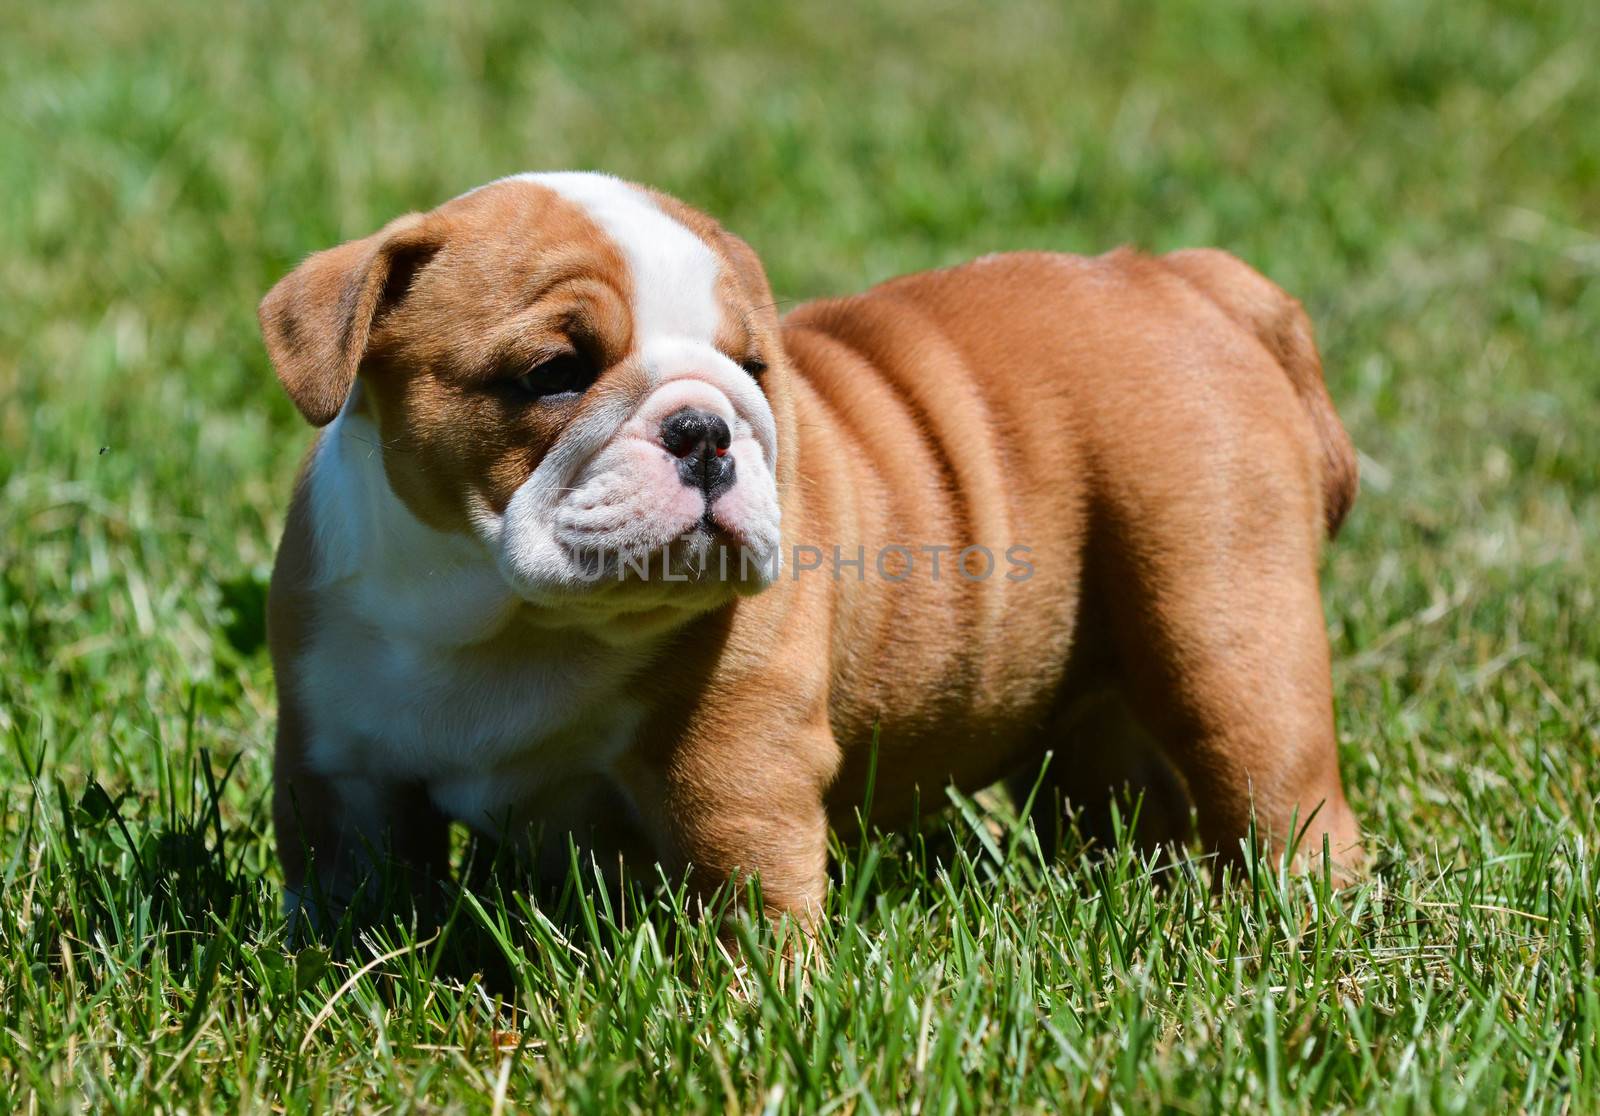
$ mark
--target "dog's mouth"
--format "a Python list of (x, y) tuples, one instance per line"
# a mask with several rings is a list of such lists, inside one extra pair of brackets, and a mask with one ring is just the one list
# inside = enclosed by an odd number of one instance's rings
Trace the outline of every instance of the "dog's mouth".
[(657, 546), (612, 549), (602, 546), (566, 547), (569, 566), (576, 573), (558, 583), (533, 588), (510, 583), (529, 611), (524, 614), (530, 622), (548, 629), (580, 629), (605, 640), (625, 645), (664, 634), (682, 624), (765, 588), (771, 581), (764, 568), (757, 573), (748, 557), (741, 573), (738, 547), (729, 531), (707, 513), (684, 532)]
[(710, 509), (684, 530), (656, 544), (613, 547), (591, 544), (569, 548), (568, 555), (581, 581), (593, 588), (659, 586), (672, 587), (732, 584), (748, 580), (753, 570), (769, 563), (768, 554), (755, 548), (743, 535), (719, 522)]

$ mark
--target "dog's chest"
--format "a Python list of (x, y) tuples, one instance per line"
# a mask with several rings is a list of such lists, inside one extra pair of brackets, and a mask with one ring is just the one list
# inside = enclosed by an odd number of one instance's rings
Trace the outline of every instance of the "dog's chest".
[(321, 772), (375, 780), (419, 780), (429, 785), (442, 809), (474, 824), (488, 814), (520, 805), (566, 783), (604, 773), (630, 742), (643, 714), (625, 691), (634, 656), (571, 637), (507, 653), (503, 647), (452, 647), (343, 616), (316, 633), (297, 673), (311, 730), (308, 760)]

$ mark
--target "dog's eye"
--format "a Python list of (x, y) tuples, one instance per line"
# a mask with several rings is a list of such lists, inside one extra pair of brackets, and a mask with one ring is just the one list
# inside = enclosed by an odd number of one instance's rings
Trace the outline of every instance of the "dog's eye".
[(758, 356), (751, 356), (741, 362), (741, 366), (745, 372), (755, 379), (767, 371), (768, 366), (766, 362)]
[(583, 355), (574, 352), (559, 355), (543, 361), (510, 381), (517, 393), (529, 399), (550, 399), (554, 397), (579, 395), (593, 384), (598, 374), (593, 364)]

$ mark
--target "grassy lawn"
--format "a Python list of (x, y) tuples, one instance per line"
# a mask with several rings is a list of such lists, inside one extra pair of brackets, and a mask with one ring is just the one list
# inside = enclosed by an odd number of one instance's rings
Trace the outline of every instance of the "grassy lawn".
[[(172, 2), (12, 5), (0, 23), (0, 1039), (0, 1111), (810, 1111), (1600, 1110), (1600, 125), (1600, 7), (1592, 3), (1175, 3), (1096, 15), (1101, 5), (872, 3), (788, 16), (771, 6), (647, 0), (605, 17), (590, 5)], [(602, 168), (657, 185), (718, 215), (762, 252), (779, 296), (799, 300), (997, 249), (1226, 246), (1303, 298), (1317, 323), (1333, 393), (1362, 453), (1364, 490), (1324, 569), (1345, 773), (1378, 860), (1370, 881), (1340, 893), (1262, 862), (1215, 892), (1208, 872), (1069, 845), (1045, 857), (999, 802), (956, 802), (923, 833), (842, 842), (829, 920), (803, 971), (773, 956), (770, 928), (746, 920), (748, 967), (730, 966), (710, 929), (664, 897), (613, 909), (570, 884), (561, 897), (463, 898), (442, 936), (384, 925), (358, 950), (332, 954), (285, 944), (267, 807), (274, 697), (261, 631), (264, 582), (307, 431), (275, 383), (255, 330), (255, 301), (298, 258), (507, 171)]]

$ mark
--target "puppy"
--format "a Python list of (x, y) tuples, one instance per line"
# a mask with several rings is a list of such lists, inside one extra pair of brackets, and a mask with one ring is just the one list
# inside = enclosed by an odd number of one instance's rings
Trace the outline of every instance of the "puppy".
[(348, 900), (382, 857), (443, 875), (449, 822), (564, 854), (567, 834), (602, 861), (655, 860), (704, 889), (753, 874), (773, 910), (813, 919), (825, 892), (828, 826), (853, 824), (876, 752), (874, 821), (900, 819), (951, 783), (972, 791), (1056, 753), (1055, 768), (1080, 798), (1146, 761), (1117, 736), (1078, 730), (1073, 710), (1111, 696), (1179, 774), (1207, 846), (1236, 858), (1253, 818), (1274, 847), (1329, 848), (1341, 874), (1360, 864), (1359, 834), (1337, 772), (1328, 647), (1317, 586), (1320, 540), (1337, 529), (1357, 490), (1354, 453), (1325, 390), (1305, 313), (1275, 285), (1224, 252), (999, 255), (890, 281), (859, 296), (810, 302), (780, 319), (759, 259), (747, 244), (683, 202), (604, 175), (555, 172), (505, 178), (304, 261), (260, 305), (264, 342), (285, 390), (319, 434), (297, 482), (270, 592), (270, 644), (280, 689), (274, 812), (291, 913), (320, 896)]

